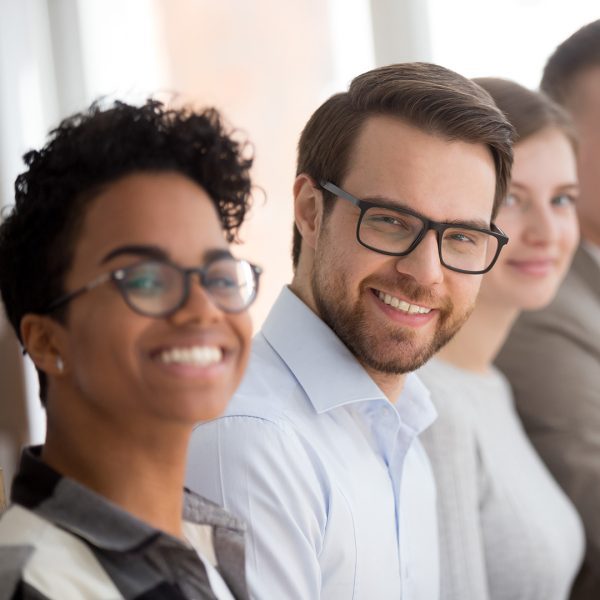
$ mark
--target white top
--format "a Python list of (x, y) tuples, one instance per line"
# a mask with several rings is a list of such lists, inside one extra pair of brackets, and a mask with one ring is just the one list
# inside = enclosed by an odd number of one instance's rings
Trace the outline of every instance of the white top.
[(334, 333), (286, 287), (254, 341), (249, 369), (225, 416), (197, 427), (192, 438), (187, 484), (246, 520), (248, 527), (246, 568), (251, 597), (267, 600), (282, 599), (435, 600), (439, 594), (439, 573), (434, 482), (429, 462), (416, 436), (435, 419), (435, 411), (422, 384), (415, 375), (409, 375), (397, 405), (391, 403)]
[(485, 376), (457, 368), (435, 358), (418, 372), (430, 390), (439, 415), (438, 421), (423, 435), (423, 442), (429, 454), (437, 481), (440, 536), (442, 599), (447, 600), (565, 600), (582, 558), (584, 541), (581, 523), (569, 500), (553, 479), (530, 443), (516, 414), (509, 385), (501, 373), (494, 368)]
[(235, 600), (225, 581), (217, 570), (203, 554), (203, 553), (196, 548), (196, 552), (203, 563), (206, 569), (209, 582), (212, 591), (218, 600)]
[(194, 525), (186, 521), (182, 521), (182, 528), (183, 534), (188, 546), (194, 550), (205, 567), (211, 590), (215, 595), (217, 600), (235, 600), (228, 586), (216, 567), (217, 563), (217, 559), (214, 547), (213, 531), (211, 527), (200, 525)]

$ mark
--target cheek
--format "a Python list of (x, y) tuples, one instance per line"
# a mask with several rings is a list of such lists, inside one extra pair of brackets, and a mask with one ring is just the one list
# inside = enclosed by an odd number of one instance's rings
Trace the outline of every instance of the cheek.
[(484, 300), (488, 298), (497, 297), (505, 293), (507, 289), (507, 284), (504, 280), (502, 271), (504, 266), (498, 261), (491, 271), (484, 276), (478, 298)]
[(498, 227), (509, 237), (509, 243), (502, 248), (498, 261), (502, 260), (503, 255), (505, 255), (510, 249), (511, 239), (513, 243), (520, 237), (522, 229), (522, 217), (515, 212), (504, 209), (499, 215), (495, 222)]
[(119, 378), (122, 384), (125, 379), (124, 375), (134, 369), (136, 364), (137, 344), (142, 335), (143, 329), (128, 309), (121, 310), (117, 307), (111, 307), (110, 303), (103, 307), (76, 316), (71, 324), (70, 347), (71, 360), (78, 378), (82, 386), (94, 384), (105, 385)]
[(461, 287), (462, 291), (461, 297), (463, 300), (463, 305), (465, 308), (473, 306), (476, 301), (478, 295), (482, 284), (483, 278), (481, 275), (466, 275), (465, 273), (464, 277), (467, 278)]
[(235, 315), (229, 315), (227, 317), (229, 324), (237, 339), (239, 344), (239, 361), (238, 368), (241, 370), (245, 369), (249, 356), (251, 345), (252, 330), (253, 330), (251, 318), (247, 310), (245, 312)]
[(455, 314), (463, 314), (472, 309), (477, 299), (481, 286), (483, 277), (480, 275), (473, 275), (461, 274), (455, 273), (461, 277), (453, 278), (453, 282), (448, 282), (447, 291), (447, 295), (453, 303)]
[(561, 240), (564, 251), (569, 257), (574, 253), (579, 242), (579, 227), (577, 217), (573, 214), (572, 218), (565, 222), (561, 232)]

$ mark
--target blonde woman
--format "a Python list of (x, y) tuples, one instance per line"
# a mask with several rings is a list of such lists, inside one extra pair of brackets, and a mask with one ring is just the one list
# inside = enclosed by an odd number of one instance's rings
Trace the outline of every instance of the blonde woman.
[(517, 416), (509, 384), (492, 363), (520, 311), (540, 308), (551, 301), (571, 262), (579, 237), (574, 205), (577, 195), (576, 148), (568, 116), (546, 97), (510, 81), (486, 78), (475, 80), (490, 93), (517, 131), (511, 187), (495, 222), (511, 239), (492, 270), (484, 276), (477, 304), (467, 323), (441, 352), (419, 372), (431, 392), (440, 417), (423, 437), (437, 478), (441, 558), (441, 597), (446, 600), (565, 600), (583, 555), (583, 535), (580, 521), (572, 505), (550, 475), (527, 438)]

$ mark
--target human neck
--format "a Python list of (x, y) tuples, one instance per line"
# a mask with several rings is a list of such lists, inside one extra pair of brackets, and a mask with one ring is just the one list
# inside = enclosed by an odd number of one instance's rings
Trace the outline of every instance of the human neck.
[(407, 374), (389, 374), (376, 371), (364, 365), (363, 366), (371, 378), (384, 393), (386, 397), (390, 402), (395, 403), (399, 397), (403, 389)]
[(148, 427), (137, 419), (134, 427), (122, 427), (115, 423), (107, 424), (98, 421), (87, 423), (82, 418), (77, 422), (62, 423), (53, 417), (49, 409), (47, 439), (42, 452), (42, 460), (63, 475), (73, 479), (116, 504), (131, 514), (157, 528), (177, 537), (182, 537), (182, 525), (183, 491), (187, 446), (191, 431), (183, 431), (181, 426)]
[(490, 368), (496, 356), (500, 350), (509, 332), (512, 325), (518, 316), (518, 310), (508, 309), (499, 305), (494, 305), (478, 302), (470, 317), (450, 342), (438, 352), (437, 357), (453, 365), (466, 370), (479, 373), (486, 373)]

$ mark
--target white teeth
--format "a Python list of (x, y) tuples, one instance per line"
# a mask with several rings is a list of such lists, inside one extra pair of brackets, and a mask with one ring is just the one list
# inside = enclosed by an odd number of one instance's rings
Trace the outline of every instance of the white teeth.
[(385, 293), (378, 291), (377, 294), (380, 300), (382, 300), (384, 303), (404, 312), (411, 314), (425, 314), (429, 313), (432, 309), (411, 304)]
[(196, 347), (174, 348), (163, 351), (160, 355), (160, 360), (166, 364), (179, 364), (199, 366), (205, 367), (222, 361), (222, 351), (219, 347), (201, 346), (194, 346)]

